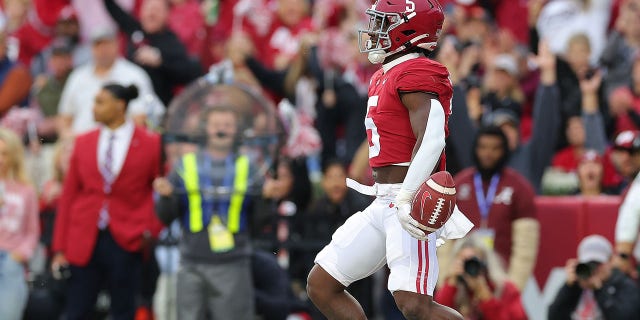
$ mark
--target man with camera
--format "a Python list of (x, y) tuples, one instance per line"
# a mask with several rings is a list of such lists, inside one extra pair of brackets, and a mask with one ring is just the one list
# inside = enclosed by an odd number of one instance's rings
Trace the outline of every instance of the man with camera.
[(578, 246), (578, 259), (569, 259), (565, 265), (566, 283), (562, 286), (548, 310), (548, 320), (563, 319), (634, 319), (640, 312), (640, 294), (633, 280), (612, 266), (611, 260), (613, 251), (611, 245), (607, 239), (599, 235), (591, 235), (584, 238)]

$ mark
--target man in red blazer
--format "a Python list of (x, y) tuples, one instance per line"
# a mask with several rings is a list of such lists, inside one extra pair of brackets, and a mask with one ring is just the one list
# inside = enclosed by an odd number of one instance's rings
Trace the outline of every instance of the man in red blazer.
[(53, 246), (55, 254), (52, 264), (53, 269), (68, 265), (71, 275), (68, 284), (68, 294), (66, 312), (68, 320), (91, 318), (99, 290), (104, 287), (109, 290), (111, 298), (111, 319), (133, 319), (135, 311), (135, 297), (138, 287), (142, 262), (142, 251), (150, 238), (158, 233), (162, 226), (155, 216), (152, 189), (153, 180), (159, 175), (161, 157), (159, 136), (137, 127), (126, 116), (128, 102), (137, 97), (137, 88), (133, 86), (125, 87), (115, 84), (107, 84), (97, 94), (93, 110), (96, 121), (101, 124), (100, 128), (77, 137), (70, 161), (69, 171), (65, 179), (55, 224)]

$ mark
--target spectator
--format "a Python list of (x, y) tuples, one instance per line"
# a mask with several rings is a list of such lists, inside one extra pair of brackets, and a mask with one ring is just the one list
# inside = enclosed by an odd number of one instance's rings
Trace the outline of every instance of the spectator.
[(166, 225), (177, 219), (182, 223), (183, 231), (180, 245), (181, 263), (177, 276), (177, 305), (178, 319), (201, 319), (207, 311), (213, 319), (254, 319), (254, 291), (251, 280), (251, 250), (248, 223), (252, 206), (252, 196), (256, 191), (256, 185), (246, 185), (254, 170), (247, 156), (237, 153), (236, 146), (237, 137), (245, 129), (240, 127), (239, 115), (231, 107), (211, 106), (202, 117), (202, 127), (207, 138), (206, 149), (183, 155), (181, 161), (176, 163), (168, 178), (159, 178), (154, 183), (155, 191), (162, 196), (156, 203), (157, 214)]
[(534, 201), (535, 193), (531, 185), (521, 174), (510, 168), (506, 168), (510, 155), (506, 137), (500, 128), (491, 126), (483, 128), (477, 133), (474, 145), (474, 155), (475, 163), (474, 167), (468, 168), (456, 175), (454, 180), (457, 187), (457, 205), (481, 231), (478, 235), (483, 235), (489, 246), (497, 252), (498, 256), (507, 268), (510, 279), (519, 289), (523, 289), (532, 274), (538, 249), (539, 229)]
[(152, 237), (160, 231), (161, 227), (153, 212), (152, 182), (158, 175), (160, 167), (160, 137), (134, 125), (126, 116), (128, 104), (139, 95), (135, 85), (126, 87), (111, 83), (103, 86), (95, 97), (94, 116), (101, 127), (77, 137), (65, 180), (56, 218), (53, 243), (54, 257), (52, 263), (53, 271), (68, 265), (72, 275), (68, 281), (66, 308), (67, 319), (85, 319), (92, 316), (99, 291), (105, 279), (110, 298), (110, 314), (113, 319), (132, 319), (136, 310), (135, 297), (140, 282), (143, 252), (148, 249)]
[[(585, 107), (599, 112), (605, 124), (608, 133), (611, 126), (611, 117), (610, 117), (602, 84), (602, 73), (598, 68), (596, 64), (590, 63), (589, 56), (591, 49), (589, 39), (586, 34), (578, 33), (569, 38), (566, 50), (557, 61), (557, 66), (558, 84), (561, 98), (562, 130), (559, 132), (564, 132), (565, 125), (570, 117), (580, 115)], [(565, 136), (561, 136), (558, 142), (558, 146), (562, 147), (566, 146)], [(589, 101), (582, 101), (586, 99)]]
[(48, 73), (37, 76), (32, 87), (31, 109), (37, 114), (37, 118), (30, 123), (31, 129), (29, 133), (30, 151), (27, 155), (27, 164), (33, 181), (40, 190), (47, 180), (51, 179), (53, 174), (51, 165), (54, 157), (54, 145), (58, 137), (58, 126), (60, 119), (58, 111), (59, 102), (66, 82), (73, 68), (72, 53), (73, 48), (66, 38), (55, 39), (49, 48), (50, 54), (47, 61)]
[(51, 256), (53, 253), (51, 249), (52, 244), (54, 224), (56, 213), (62, 190), (62, 186), (64, 178), (69, 169), (70, 156), (73, 150), (73, 138), (68, 138), (57, 141), (52, 159), (52, 168), (53, 174), (52, 178), (44, 182), (40, 196), (40, 215), (42, 235), (41, 240), (47, 250), (47, 257)]
[(614, 261), (620, 269), (626, 273), (632, 273), (631, 266), (631, 255), (637, 240), (640, 223), (640, 133), (636, 132), (630, 144), (631, 146), (626, 157), (629, 157), (629, 163), (630, 169), (635, 177), (632, 181), (627, 191), (621, 206), (620, 206), (615, 235), (616, 245), (616, 250), (619, 254)]
[(560, 289), (548, 310), (548, 320), (563, 319), (604, 319), (608, 320), (619, 319), (633, 319), (639, 314), (640, 298), (638, 288), (631, 278), (626, 277), (623, 273), (613, 267), (611, 261), (613, 253), (611, 245), (607, 239), (599, 235), (591, 235), (582, 239), (577, 249), (577, 259), (569, 259), (565, 264), (566, 282)]
[(37, 197), (35, 189), (29, 184), (24, 166), (24, 152), (22, 144), (18, 136), (14, 133), (4, 128), (0, 128), (0, 318), (8, 320), (20, 320), (27, 302), (28, 292), (24, 267), (34, 253), (39, 238)]
[[(337, 159), (328, 160), (323, 169), (323, 174), (321, 184), (322, 192), (322, 196), (316, 199), (306, 214), (300, 216), (299, 223), (301, 230), (301, 234), (305, 240), (328, 242), (335, 230), (352, 214), (365, 208), (370, 203), (370, 198), (348, 188), (345, 182), (347, 177), (346, 167)], [(311, 267), (312, 265), (315, 252), (311, 258)], [(325, 245), (319, 245), (318, 249), (320, 249)]]
[(435, 293), (435, 300), (439, 303), (459, 310), (466, 319), (503, 320), (526, 320), (527, 317), (521, 302), (520, 291), (516, 285), (509, 279), (501, 263), (500, 259), (488, 245), (481, 234), (474, 232), (466, 238), (457, 241), (451, 254), (452, 262), (445, 280), (442, 285)]
[(32, 58), (45, 48), (52, 39), (52, 28), (55, 23), (56, 18), (61, 9), (68, 3), (68, 0), (10, 0), (4, 2), (8, 11), (9, 20), (13, 20), (6, 30), (12, 39), (12, 47), (10, 56), (12, 60), (17, 61), (23, 64), (28, 68), (30, 66)]
[(574, 193), (578, 188), (578, 180), (576, 174), (576, 170), (584, 152), (588, 149), (593, 149), (601, 154), (605, 151), (607, 142), (605, 125), (601, 114), (598, 110), (598, 101), (597, 90), (600, 85), (601, 77), (599, 72), (589, 79), (584, 79), (580, 81), (580, 89), (582, 93), (581, 101), (582, 105), (580, 115), (574, 115), (569, 117), (566, 124), (565, 135), (569, 145), (556, 153), (553, 158), (550, 170), (547, 170), (543, 179), (543, 192), (546, 194), (565, 194)]
[(606, 88), (605, 92), (608, 96), (615, 88), (626, 85), (630, 82), (630, 73), (632, 67), (634, 56), (640, 49), (640, 0), (623, 0), (620, 9), (620, 15), (617, 20), (614, 29), (609, 36), (604, 50), (600, 59), (601, 63), (607, 70), (604, 83)]
[(64, 87), (73, 69), (72, 47), (65, 38), (55, 39), (50, 48), (50, 55), (47, 60), (48, 72), (38, 77), (34, 83), (32, 90), (33, 94), (33, 102), (40, 111), (43, 118), (38, 125), (38, 136), (42, 139), (44, 143), (50, 143), (55, 142), (57, 138), (58, 108)]
[(611, 0), (594, 0), (590, 1), (576, 0), (554, 0), (546, 3), (542, 8), (537, 21), (537, 30), (541, 39), (548, 39), (551, 50), (556, 54), (562, 54), (565, 50), (570, 38), (577, 33), (585, 33), (588, 37), (592, 49), (588, 60), (595, 64), (605, 48), (606, 34), (610, 17)]
[(0, 118), (4, 117), (9, 110), (15, 106), (26, 106), (32, 80), (28, 69), (21, 64), (11, 60), (8, 56), (7, 34), (2, 30), (0, 30)]
[(265, 210), (259, 209), (254, 217), (254, 224), (256, 235), (262, 232), (269, 235), (273, 231), (278, 220), (276, 216), (278, 208), (283, 202), (287, 201), (293, 204), (297, 213), (305, 212), (311, 200), (311, 185), (307, 165), (306, 158), (301, 158), (291, 159), (282, 155), (274, 166), (273, 170), (268, 173), (262, 187), (262, 202), (259, 206)]
[(606, 189), (615, 194), (620, 194), (635, 177), (639, 169), (634, 163), (633, 156), (638, 151), (634, 143), (640, 136), (640, 131), (624, 131), (619, 134), (614, 141), (614, 146), (605, 153), (604, 164), (604, 179), (603, 183)]
[(54, 27), (54, 33), (53, 40), (34, 57), (30, 64), (31, 73), (35, 78), (50, 73), (48, 62), (55, 48), (60, 42), (66, 42), (70, 48), (70, 52), (72, 59), (72, 66), (76, 67), (88, 63), (91, 58), (91, 46), (80, 42), (80, 28), (76, 12), (71, 5), (66, 5), (60, 12)]
[(629, 84), (615, 89), (613, 91), (609, 97), (611, 114), (614, 118), (615, 124), (615, 132), (618, 133), (627, 130), (640, 130), (640, 50), (633, 62), (631, 73), (631, 78)]
[[(313, 243), (313, 249), (306, 251), (300, 263), (292, 264), (290, 268), (294, 269), (298, 266), (299, 274), (307, 275), (314, 263), (314, 259), (316, 255), (330, 240), (333, 233), (354, 213), (365, 209), (372, 199), (348, 188), (345, 182), (347, 177), (346, 167), (337, 159), (327, 160), (323, 168), (323, 174), (321, 184), (323, 195), (314, 201), (308, 212), (297, 216), (297, 225), (302, 240), (306, 243)], [(360, 302), (367, 316), (374, 317), (373, 296), (373, 278), (369, 277), (356, 282), (350, 286), (349, 292)], [(303, 281), (302, 289), (306, 286), (306, 281)]]
[(135, 84), (139, 89), (140, 97), (132, 101), (127, 110), (128, 114), (137, 125), (144, 125), (148, 114), (160, 112), (164, 113), (164, 108), (148, 110), (157, 104), (149, 105), (145, 98), (151, 97), (156, 99), (149, 77), (144, 70), (130, 62), (118, 56), (118, 46), (115, 30), (106, 27), (101, 29), (97, 29), (92, 35), (92, 51), (93, 61), (77, 68), (70, 74), (62, 93), (58, 110), (60, 115), (60, 120), (59, 134), (63, 135), (84, 133), (96, 127), (91, 108), (95, 97), (105, 83), (114, 82), (125, 84)]
[(599, 103), (598, 94), (598, 90), (602, 77), (599, 72), (588, 79), (584, 79), (580, 80), (581, 104), (579, 115), (569, 117), (566, 123), (566, 140), (570, 143), (568, 147), (556, 153), (552, 162), (552, 166), (561, 168), (567, 171), (571, 171), (575, 170), (577, 163), (585, 149), (593, 149), (600, 153), (605, 151), (607, 142), (605, 125), (602, 114), (598, 110)]
[(105, 6), (122, 31), (126, 33), (128, 37), (126, 50), (128, 58), (143, 68), (149, 75), (153, 84), (153, 88), (160, 99), (165, 105), (169, 104), (175, 91), (178, 87), (189, 83), (203, 74), (199, 62), (189, 56), (184, 45), (168, 27), (169, 5), (166, 0), (143, 0), (141, 8), (139, 21), (125, 11), (113, 0), (104, 0)]
[[(350, 28), (343, 27), (344, 30), (327, 30), (326, 34), (320, 35), (320, 40), (309, 40), (313, 37), (307, 37), (300, 43), (301, 49), (300, 54), (294, 58), (289, 67), (282, 71), (268, 70), (259, 62), (257, 57), (249, 57), (245, 60), (246, 64), (262, 85), (277, 95), (288, 97), (298, 105), (298, 109), (311, 110), (307, 114), (315, 118), (315, 126), (318, 130), (322, 143), (321, 158), (323, 163), (331, 158), (340, 158), (346, 163), (350, 162), (366, 135), (362, 128), (362, 120), (366, 112), (366, 108), (354, 108), (353, 105), (366, 105), (366, 87), (367, 79), (375, 69), (371, 69), (371, 64), (363, 60), (366, 57), (357, 53), (357, 39)], [(339, 128), (344, 128), (344, 152), (339, 151)], [(343, 50), (350, 47), (355, 50)], [(308, 101), (312, 105), (304, 105)]]
[[(512, 111), (499, 109), (493, 112), (483, 120), (487, 124), (499, 126), (507, 137), (511, 155), (508, 165), (513, 168), (526, 178), (538, 192), (540, 189), (541, 179), (545, 169), (550, 162), (554, 151), (554, 144), (549, 141), (556, 141), (556, 133), (559, 129), (559, 94), (556, 80), (555, 57), (543, 42), (541, 46), (537, 60), (541, 70), (541, 84), (537, 90), (533, 108), (534, 114), (534, 126), (532, 136), (528, 142), (522, 143), (519, 136), (519, 118)], [(476, 129), (470, 118), (466, 102), (466, 93), (462, 86), (454, 87), (453, 104), (457, 106), (458, 111), (453, 113), (449, 120), (451, 130), (455, 130), (457, 134), (451, 138), (451, 143), (457, 154), (459, 164), (463, 166), (470, 166), (472, 162), (472, 148), (469, 144), (469, 137), (474, 137)]]
[(578, 186), (578, 194), (585, 197), (590, 197), (600, 195), (604, 192), (602, 185), (603, 175), (603, 170), (602, 157), (594, 150), (586, 150), (583, 154), (577, 168)]
[(267, 174), (262, 189), (262, 198), (257, 202), (252, 221), (252, 231), (253, 237), (256, 242), (256, 247), (266, 251), (275, 252), (278, 256), (280, 264), (289, 270), (292, 282), (303, 283), (306, 279), (306, 275), (297, 263), (304, 254), (296, 250), (290, 250), (288, 243), (300, 236), (294, 224), (297, 219), (306, 212), (308, 206), (311, 201), (312, 189), (308, 171), (306, 158), (302, 157), (293, 159), (284, 156), (279, 158), (272, 171)]
[[(302, 36), (307, 33), (313, 31), (312, 19), (309, 15), (310, 3), (306, 0), (274, 0), (275, 7), (275, 11), (267, 13), (271, 15), (265, 19), (268, 21), (260, 21), (247, 17), (247, 31), (252, 40), (254, 46), (261, 49), (260, 54), (257, 58), (268, 68), (278, 70), (282, 70), (286, 68), (299, 51), (299, 46)], [(249, 15), (254, 15), (254, 12), (248, 12)], [(261, 26), (266, 24), (266, 28)]]
[(481, 102), (486, 112), (490, 112), (498, 109), (509, 110), (516, 114), (518, 118), (521, 118), (523, 111), (524, 95), (518, 83), (518, 66), (516, 60), (512, 55), (506, 54), (499, 54), (493, 59), (485, 82), (486, 86), (484, 95)]

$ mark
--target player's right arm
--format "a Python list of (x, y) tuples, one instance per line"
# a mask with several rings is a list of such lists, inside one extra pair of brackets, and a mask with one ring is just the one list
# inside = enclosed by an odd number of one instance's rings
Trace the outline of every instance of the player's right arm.
[(441, 156), (445, 146), (445, 116), (444, 109), (434, 94), (422, 92), (412, 92), (408, 93), (401, 93), (402, 102), (408, 110), (412, 129), (417, 140), (413, 150), (412, 158), (409, 168), (395, 202), (398, 208), (398, 217), (404, 229), (415, 238), (422, 240), (426, 240), (425, 227), (410, 216), (411, 200), (414, 194), (419, 187), (433, 172)]
[[(640, 226), (640, 175), (637, 176), (628, 191), (620, 208), (615, 230), (616, 250), (618, 254), (615, 259), (615, 263), (623, 272), (630, 273), (632, 268), (630, 259), (638, 234), (638, 229)], [(627, 258), (621, 258), (620, 254)]]

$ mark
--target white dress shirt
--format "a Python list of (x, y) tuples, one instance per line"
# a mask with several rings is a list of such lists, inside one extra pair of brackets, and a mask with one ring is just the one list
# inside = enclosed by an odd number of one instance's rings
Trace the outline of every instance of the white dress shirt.
[(102, 168), (104, 164), (107, 150), (111, 133), (115, 133), (115, 138), (113, 143), (112, 166), (112, 171), (115, 179), (120, 172), (126, 158), (135, 127), (132, 121), (127, 121), (117, 129), (113, 130), (106, 127), (101, 127), (100, 132), (97, 151), (98, 161), (98, 168)]
[[(80, 134), (97, 127), (93, 113), (94, 100), (96, 95), (105, 83), (114, 82), (126, 86), (134, 83), (139, 89), (139, 97), (130, 102), (127, 111), (128, 116), (156, 114), (164, 112), (164, 108), (155, 94), (150, 79), (144, 70), (138, 66), (122, 58), (118, 58), (114, 63), (108, 74), (103, 77), (95, 76), (95, 65), (91, 63), (76, 68), (70, 75), (64, 87), (59, 104), (59, 114), (73, 117), (72, 128), (73, 133)], [(153, 103), (149, 103), (149, 97), (153, 97)]]

